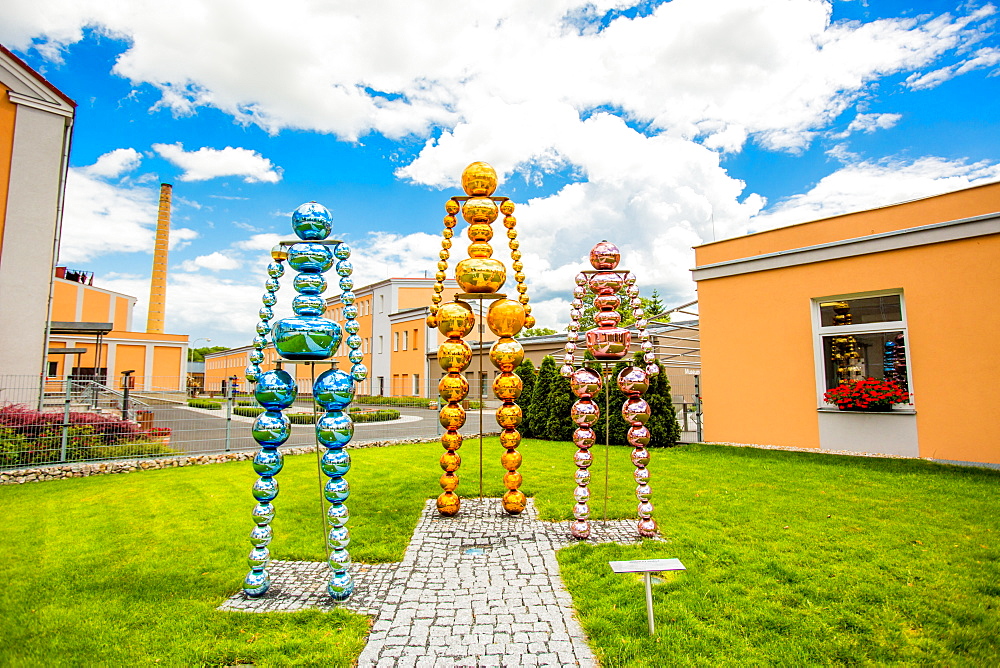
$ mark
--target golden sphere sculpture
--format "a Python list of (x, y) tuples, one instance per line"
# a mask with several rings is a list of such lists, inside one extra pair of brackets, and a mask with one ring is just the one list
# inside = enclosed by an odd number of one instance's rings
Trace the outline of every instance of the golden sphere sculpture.
[[(515, 206), (507, 197), (494, 196), (498, 182), (497, 172), (486, 162), (473, 162), (462, 172), (461, 181), (464, 195), (451, 197), (445, 204), (444, 226), (432, 300), (427, 321), (429, 327), (437, 328), (446, 339), (438, 349), (438, 362), (445, 374), (439, 384), (439, 396), (444, 403), (438, 415), (445, 431), (441, 438), (445, 452), (439, 461), (444, 472), (439, 481), (443, 491), (437, 501), (439, 514), (451, 517), (459, 512), (461, 500), (457, 493), (461, 460), (457, 452), (463, 439), (458, 432), (467, 418), (460, 402), (469, 394), (469, 384), (462, 373), (471, 361), (472, 349), (464, 340), (476, 325), (476, 318), (471, 307), (463, 299), (491, 303), (485, 321), (497, 338), (490, 350), (490, 359), (500, 372), (493, 384), (494, 395), (503, 402), (495, 415), (502, 429), (500, 440), (503, 451), (500, 464), (505, 468), (503, 507), (511, 515), (525, 510), (527, 499), (520, 489), (522, 477), (518, 470), (522, 456), (516, 451), (522, 438), (516, 428), (522, 421), (521, 409), (515, 403), (523, 388), (523, 382), (512, 370), (525, 358), (522, 347), (514, 338), (524, 327), (534, 327), (516, 229)], [(463, 293), (445, 304), (444, 287), (456, 228), (460, 221), (468, 223), (469, 256), (455, 264), (454, 277)], [(498, 242), (505, 236), (511, 256), (516, 300), (498, 293), (507, 281), (507, 270), (503, 262), (493, 257), (494, 229), (490, 226), (502, 216), (505, 234), (497, 237)]]

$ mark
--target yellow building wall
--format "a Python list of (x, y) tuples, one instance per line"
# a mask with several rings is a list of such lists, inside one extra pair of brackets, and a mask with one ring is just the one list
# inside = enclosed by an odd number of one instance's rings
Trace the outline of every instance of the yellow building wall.
[(993, 213), (1000, 210), (1000, 182), (998, 182), (910, 202), (823, 219), (702, 245), (695, 248), (697, 266), (743, 258), (910, 228), (920, 225), (957, 220)]
[(0, 252), (2, 254), (5, 219), (7, 205), (10, 173), (13, 151), (13, 140), (17, 106), (9, 100), (9, 89), (4, 86), (0, 86), (0, 134)]
[(111, 295), (101, 291), (84, 289), (83, 294), (82, 322), (108, 322), (111, 311)]
[(127, 297), (115, 296), (113, 324), (114, 329), (120, 331), (126, 331), (128, 328), (128, 324), (130, 309), (130, 301)]
[[(400, 342), (398, 350), (392, 351), (392, 365), (393, 385), (391, 389), (394, 396), (426, 396), (427, 380), (424, 376), (426, 363), (425, 346), (426, 327), (424, 321), (422, 319), (392, 324), (391, 341), (395, 341), (397, 334)], [(413, 390), (413, 375), (419, 376), (419, 389), (416, 394)], [(404, 340), (408, 344), (404, 349)]]
[(396, 310), (399, 311), (417, 307), (430, 306), (431, 302), (431, 296), (434, 294), (432, 285), (429, 283), (427, 287), (402, 287), (398, 288)]
[(154, 346), (153, 370), (152, 375), (155, 384), (158, 378), (174, 378), (182, 373), (182, 349), (177, 347), (159, 346)]
[(53, 299), (51, 320), (58, 321), (73, 322), (77, 321), (76, 310), (80, 289), (80, 284), (56, 279), (54, 283)]
[(712, 441), (819, 447), (815, 358), (816, 334), (812, 331), (811, 299), (832, 295), (902, 288), (908, 332), (907, 343), (921, 457), (961, 461), (1000, 463), (1000, 422), (995, 417), (993, 389), (1000, 356), (992, 340), (1000, 329), (1000, 311), (995, 306), (995, 286), (1000, 285), (1000, 236), (994, 235), (703, 281), (698, 286), (702, 344), (702, 393), (705, 409), (705, 439)]
[(115, 369), (109, 374), (108, 381), (110, 386), (116, 388), (120, 386), (121, 372), (125, 370), (136, 370), (132, 376), (137, 378), (135, 387), (139, 388), (145, 375), (146, 346), (140, 345), (118, 344), (116, 348)]

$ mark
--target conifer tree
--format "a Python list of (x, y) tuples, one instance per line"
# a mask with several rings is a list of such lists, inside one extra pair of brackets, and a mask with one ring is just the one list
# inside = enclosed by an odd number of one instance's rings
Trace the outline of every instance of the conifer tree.
[[(651, 433), (650, 446), (659, 447), (672, 447), (677, 444), (680, 433), (680, 426), (677, 421), (672, 399), (670, 382), (662, 365), (658, 360), (656, 364), (660, 367), (660, 373), (650, 378), (650, 385), (644, 397), (650, 406), (652, 414), (646, 425)], [(641, 354), (636, 355), (636, 364), (641, 364)]]
[(528, 417), (528, 429), (534, 438), (545, 438), (545, 432), (550, 413), (547, 398), (555, 379), (559, 377), (557, 367), (553, 356), (547, 355), (543, 359), (538, 372), (532, 394), (532, 399)]
[(514, 369), (514, 374), (518, 376), (522, 381), (523, 387), (521, 394), (514, 402), (522, 408), (522, 422), (518, 429), (523, 438), (531, 438), (535, 436), (530, 429), (529, 417), (533, 398), (533, 391), (535, 386), (537, 373), (533, 364), (530, 359), (525, 358), (521, 364)]
[(557, 373), (553, 379), (546, 400), (548, 416), (546, 423), (545, 438), (554, 441), (566, 441), (571, 440), (575, 425), (570, 414), (572, 406), (576, 398), (571, 389), (569, 379)]

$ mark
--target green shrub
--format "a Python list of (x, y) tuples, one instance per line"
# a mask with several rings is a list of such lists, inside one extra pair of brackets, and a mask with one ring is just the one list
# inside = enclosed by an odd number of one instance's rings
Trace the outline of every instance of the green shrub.
[(386, 421), (400, 418), (400, 411), (392, 409), (380, 409), (372, 411), (359, 409), (353, 409), (348, 412), (355, 423), (371, 422)]
[(250, 399), (242, 399), (236, 401), (234, 405), (243, 407), (248, 406), (258, 406), (256, 400)]
[(354, 403), (361, 404), (388, 405), (404, 407), (411, 407), (428, 408), (431, 399), (420, 397), (399, 397), (368, 395), (356, 395), (354, 398)]
[(190, 407), (211, 410), (221, 410), (222, 406), (220, 402), (197, 398), (187, 400), (187, 405)]

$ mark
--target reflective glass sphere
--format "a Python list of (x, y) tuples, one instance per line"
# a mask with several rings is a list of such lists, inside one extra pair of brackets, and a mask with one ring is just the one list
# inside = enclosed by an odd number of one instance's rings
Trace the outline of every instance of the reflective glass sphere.
[(251, 514), (254, 522), (259, 525), (268, 524), (272, 521), (275, 515), (275, 507), (270, 502), (259, 502), (253, 509)]
[(570, 374), (570, 387), (576, 396), (582, 398), (587, 398), (591, 397), (599, 392), (602, 386), (602, 380), (600, 374), (588, 368), (581, 368)]
[(255, 483), (252, 488), (252, 495), (260, 502), (270, 502), (278, 495), (279, 489), (277, 480), (271, 477), (260, 477)]
[(574, 498), (577, 503), (584, 503), (588, 501), (591, 495), (589, 487), (583, 486), (578, 486), (574, 488)]
[(299, 294), (293, 299), (292, 308), (295, 314), (301, 316), (322, 316), (326, 308), (326, 301), (321, 295), (313, 294)]
[(361, 347), (362, 343), (361, 337), (356, 334), (352, 334), (347, 338), (346, 343), (349, 347), (353, 349), (357, 349)]
[(649, 382), (648, 375), (643, 368), (635, 366), (630, 366), (625, 368), (618, 374), (617, 383), (622, 392), (628, 395), (639, 395), (645, 393), (649, 386)]
[(350, 492), (350, 487), (348, 481), (344, 478), (340, 477), (330, 479), (324, 487), (324, 497), (331, 503), (343, 503), (349, 498)]
[(643, 447), (637, 447), (631, 454), (631, 460), (636, 467), (646, 467), (650, 460), (650, 455), (647, 449)]
[(345, 291), (340, 295), (341, 302), (347, 306), (353, 305), (356, 300), (356, 294), (352, 291)]
[(515, 515), (523, 512), (527, 504), (527, 498), (525, 494), (519, 490), (509, 490), (503, 495), (502, 502), (503, 508), (508, 514)]
[(334, 260), (332, 254), (326, 245), (305, 242), (296, 244), (288, 250), (288, 265), (297, 271), (307, 273), (322, 273), (328, 271), (333, 265)]
[(244, 593), (250, 597), (258, 597), (263, 595), (269, 589), (270, 581), (269, 575), (265, 569), (260, 571), (252, 571), (246, 576), (243, 587)]
[(348, 571), (338, 572), (333, 574), (327, 586), (327, 590), (329, 594), (334, 601), (345, 601), (349, 599), (354, 590), (354, 583)]
[(354, 423), (346, 413), (335, 411), (320, 417), (316, 424), (316, 435), (321, 444), (328, 447), (340, 446), (341, 447), (349, 442), (353, 436), (354, 430)]
[(351, 369), (351, 373), (352, 377), (355, 381), (360, 382), (366, 379), (368, 375), (367, 367), (363, 364), (358, 363), (353, 365)]
[(590, 428), (581, 428), (574, 430), (572, 438), (574, 443), (578, 448), (585, 449), (592, 447), (596, 442), (597, 437), (595, 431)]
[(331, 568), (335, 572), (342, 572), (347, 570), (352, 564), (352, 560), (348, 551), (343, 549), (338, 549), (331, 552), (328, 562)]
[(607, 270), (616, 268), (620, 260), (620, 251), (616, 245), (605, 240), (603, 240), (595, 245), (590, 252), (590, 262), (593, 268), (599, 270)]
[(350, 469), (351, 461), (348, 450), (343, 448), (328, 449), (324, 454), (321, 460), (321, 468), (324, 474), (330, 477), (342, 477), (348, 473)]
[(571, 418), (575, 424), (581, 427), (590, 427), (598, 422), (600, 414), (600, 410), (595, 402), (589, 399), (578, 399), (571, 407)]
[(261, 476), (275, 476), (283, 469), (283, 454), (276, 449), (261, 449), (255, 455), (253, 462), (253, 467), (256, 473)]
[(250, 363), (255, 364), (259, 364), (264, 361), (264, 353), (260, 350), (253, 350), (248, 356)]
[(270, 307), (275, 305), (277, 301), (277, 298), (275, 294), (271, 292), (265, 292), (262, 296), (261, 300), (264, 306)]
[(250, 541), (253, 546), (258, 547), (263, 547), (268, 545), (271, 541), (273, 537), (273, 530), (269, 524), (261, 524), (254, 527), (250, 533)]
[(487, 313), (487, 324), (492, 332), (500, 337), (513, 337), (523, 328), (526, 314), (524, 306), (516, 301), (508, 299), (500, 299), (492, 302)]
[(579, 539), (587, 539), (591, 534), (591, 530), (589, 521), (585, 519), (576, 519), (570, 523), (570, 532), (573, 537)]
[(258, 335), (265, 336), (270, 333), (271, 329), (270, 325), (265, 322), (258, 322), (256, 326), (255, 330)]
[[(461, 180), (463, 189), (466, 194), (470, 196), (487, 197), (494, 193), (498, 183), (497, 173), (492, 166), (485, 162), (478, 161), (472, 163), (466, 167), (462, 174)], [(455, 200), (449, 200), (450, 203)]]
[(342, 312), (344, 318), (348, 319), (352, 319), (357, 318), (359, 314), (358, 308), (355, 304), (351, 304), (343, 307)]
[(280, 285), (276, 278), (270, 278), (265, 281), (265, 289), (269, 292), (275, 292), (279, 290)]
[(350, 276), (353, 270), (353, 264), (348, 260), (339, 260), (336, 264), (336, 272), (339, 276), (344, 277)]
[(259, 570), (267, 567), (270, 556), (268, 549), (265, 547), (254, 547), (248, 555), (248, 564), (252, 569)]
[(254, 395), (258, 403), (269, 411), (277, 411), (287, 408), (292, 405), (297, 397), (297, 386), (295, 381), (289, 373), (283, 370), (271, 370), (259, 374)]
[(335, 247), (334, 252), (334, 256), (339, 260), (343, 260), (348, 259), (351, 255), (351, 249), (347, 243), (341, 242)]
[(322, 205), (315, 202), (308, 202), (299, 206), (292, 214), (292, 228), (296, 235), (302, 240), (323, 240), (328, 237), (332, 229), (332, 217), (329, 211)]
[(332, 526), (345, 526), (350, 517), (349, 511), (347, 505), (340, 503), (342, 504), (332, 504), (328, 507), (327, 514), (328, 523)]
[(449, 302), (441, 305), (437, 315), (438, 329), (445, 336), (449, 338), (462, 338), (469, 334), (475, 325), (476, 319), (469, 304), (465, 302)]
[(257, 417), (252, 427), (252, 435), (259, 444), (267, 446), (278, 446), (285, 442), (290, 434), (290, 420), (280, 412), (268, 410)]
[(343, 334), (338, 324), (325, 318), (314, 316), (298, 316), (280, 320), (275, 325), (273, 331), (273, 340), (278, 353), (285, 359), (298, 360), (321, 360), (328, 359), (339, 345)]
[(350, 537), (349, 530), (343, 526), (331, 528), (328, 533), (327, 540), (329, 547), (333, 549), (346, 549), (350, 543)]
[(579, 449), (574, 455), (574, 464), (580, 468), (588, 468), (593, 462), (594, 458), (592, 452), (588, 449)]
[(437, 498), (437, 508), (439, 513), (444, 516), (454, 516), (459, 512), (460, 504), (460, 498), (452, 491), (445, 491)]
[(364, 355), (360, 349), (351, 349), (348, 354), (348, 358), (351, 363), (357, 364), (362, 362), (364, 358)]
[(354, 382), (349, 373), (336, 369), (329, 369), (320, 375), (315, 382), (313, 392), (316, 401), (327, 411), (334, 410), (342, 411), (348, 407), (354, 396), (355, 387)]
[(301, 294), (319, 295), (327, 289), (327, 283), (323, 275), (318, 273), (298, 273), (293, 280), (293, 286), (296, 291)]
[(244, 376), (247, 381), (252, 382), (256, 382), (261, 372), (261, 370), (259, 366), (253, 364), (249, 364), (244, 370)]
[(275, 262), (273, 262), (267, 265), (267, 273), (270, 278), (279, 278), (283, 275), (285, 270), (283, 264)]
[(657, 532), (657, 526), (655, 522), (652, 518), (641, 518), (638, 522), (637, 529), (640, 536), (652, 538), (656, 536)]
[[(349, 319), (344, 324), (344, 329), (350, 334), (357, 334), (360, 330), (360, 324), (357, 320)], [(347, 341), (347, 345), (356, 349), (360, 347), (361, 343), (360, 337), (349, 337)], [(357, 345), (351, 346), (352, 339), (356, 342)]]
[(274, 315), (273, 310), (269, 307), (265, 306), (260, 309), (258, 313), (260, 320), (264, 321), (272, 319)]

